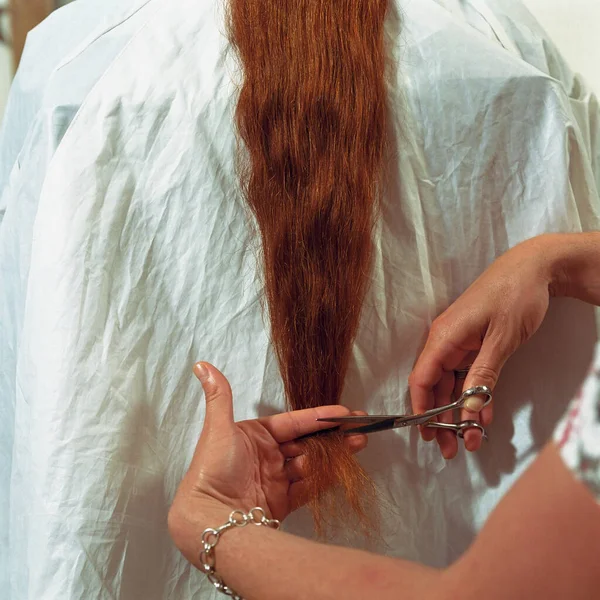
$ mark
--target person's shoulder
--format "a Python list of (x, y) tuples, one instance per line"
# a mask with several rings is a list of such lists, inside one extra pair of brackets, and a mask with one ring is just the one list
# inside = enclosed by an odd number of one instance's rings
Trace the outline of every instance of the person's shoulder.
[(477, 110), (492, 107), (501, 111), (515, 105), (515, 100), (521, 99), (524, 107), (533, 104), (559, 110), (567, 106), (569, 93), (562, 81), (554, 77), (538, 64), (524, 56), (525, 37), (538, 34), (529, 33), (531, 24), (528, 20), (523, 26), (519, 39), (508, 27), (498, 11), (493, 12), (485, 2), (459, 2), (455, 0), (425, 0), (417, 3), (405, 3), (401, 13), (397, 54), (399, 71), (405, 75), (406, 93), (413, 96), (424, 109), (430, 100), (438, 105), (442, 102), (449, 107), (455, 105), (465, 111), (467, 106)]
[[(447, 18), (445, 33), (449, 35), (458, 33), (465, 37), (465, 43), (473, 50), (480, 50), (486, 60), (501, 63), (504, 70), (512, 76), (548, 78), (561, 85), (565, 94), (570, 97), (585, 95), (585, 83), (570, 67), (564, 56), (553, 40), (522, 0), (424, 0), (434, 4), (439, 10), (444, 12)], [(478, 60), (479, 51), (473, 53), (473, 60)], [(490, 65), (490, 73), (497, 70)]]
[[(400, 13), (400, 36), (397, 43), (402, 49), (400, 60), (404, 57), (406, 64), (411, 65), (414, 56), (422, 56), (430, 76), (437, 74), (442, 78), (456, 73), (463, 79), (495, 79), (536, 76), (549, 77), (548, 73), (537, 64), (532, 64), (519, 48), (523, 45), (507, 28), (504, 21), (484, 3), (477, 1), (477, 11), (469, 0), (460, 3), (455, 0), (424, 0), (417, 3), (405, 3)], [(527, 34), (522, 31), (521, 37)]]
[(33, 91), (44, 87), (54, 70), (63, 62), (75, 57), (105, 32), (110, 31), (117, 27), (151, 0), (77, 0), (55, 11), (28, 34), (22, 58), (15, 79), (21, 89), (25, 91)]
[[(88, 92), (103, 74), (110, 63), (133, 34), (136, 24), (144, 18), (143, 8), (159, 0), (77, 0), (56, 11), (29, 33), (21, 61), (10, 91), (0, 134), (0, 188), (4, 187), (17, 158), (24, 150), (30, 135), (38, 129), (49, 127), (56, 146)], [(36, 143), (37, 135), (31, 138), (31, 143)]]

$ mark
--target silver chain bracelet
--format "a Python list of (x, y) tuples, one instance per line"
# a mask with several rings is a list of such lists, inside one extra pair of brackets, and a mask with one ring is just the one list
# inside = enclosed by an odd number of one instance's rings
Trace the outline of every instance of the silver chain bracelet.
[(216, 572), (215, 567), (216, 560), (214, 550), (222, 534), (229, 529), (236, 527), (244, 527), (249, 524), (253, 524), (257, 526), (267, 526), (274, 529), (278, 529), (280, 525), (279, 520), (268, 519), (264, 510), (258, 506), (245, 513), (241, 510), (236, 510), (230, 513), (228, 522), (219, 528), (208, 528), (203, 531), (201, 539), (203, 547), (200, 553), (200, 561), (202, 566), (202, 570), (207, 576), (209, 580), (219, 592), (231, 597), (235, 600), (242, 600), (244, 599), (227, 586)]

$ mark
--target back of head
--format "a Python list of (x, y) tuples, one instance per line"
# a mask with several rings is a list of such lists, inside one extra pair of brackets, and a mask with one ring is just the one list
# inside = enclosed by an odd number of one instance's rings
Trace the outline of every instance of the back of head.
[[(241, 178), (247, 201), (255, 217), (261, 237), (265, 287), (273, 339), (289, 405), (293, 410), (339, 402), (370, 274), (373, 226), (380, 189), (386, 121), (384, 26), (388, 0), (230, 0), (230, 33), (242, 64), (244, 78), (236, 113), (238, 131), (244, 144)], [(335, 504), (341, 490), (356, 513), (366, 522), (366, 503), (374, 497), (372, 482), (344, 446), (339, 434), (308, 440), (308, 456), (314, 475), (307, 483), (307, 493), (318, 529), (341, 508)]]

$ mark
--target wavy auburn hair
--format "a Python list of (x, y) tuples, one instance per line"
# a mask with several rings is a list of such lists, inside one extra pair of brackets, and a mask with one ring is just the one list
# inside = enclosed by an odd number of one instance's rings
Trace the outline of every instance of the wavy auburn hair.
[[(274, 344), (289, 406), (296, 409), (339, 403), (371, 269), (372, 232), (380, 191), (386, 121), (384, 26), (388, 0), (229, 0), (229, 33), (241, 61), (243, 81), (236, 112), (236, 123), (243, 145), (241, 179), (247, 203), (254, 214), (261, 235), (265, 288)], [(344, 446), (339, 434), (307, 440), (307, 455), (314, 474), (307, 482), (309, 499), (318, 529), (322, 532), (323, 520), (338, 511), (336, 490), (342, 490), (353, 510), (366, 522), (365, 502), (375, 493), (370, 479)]]

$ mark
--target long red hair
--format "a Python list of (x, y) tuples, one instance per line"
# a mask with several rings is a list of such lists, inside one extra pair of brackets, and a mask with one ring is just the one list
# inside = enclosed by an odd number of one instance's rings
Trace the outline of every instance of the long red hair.
[[(235, 117), (243, 146), (241, 179), (246, 199), (256, 219), (261, 238), (265, 288), (274, 346), (277, 354), (288, 403), (293, 410), (339, 402), (370, 275), (373, 225), (380, 191), (386, 124), (384, 25), (388, 0), (230, 0), (230, 32), (241, 61), (243, 80)], [(374, 494), (371, 481), (337, 435), (307, 441), (307, 451), (314, 475), (308, 480), (308, 493), (318, 527), (322, 526), (322, 516), (334, 514), (335, 491), (342, 489), (355, 512), (365, 520), (365, 501)]]

